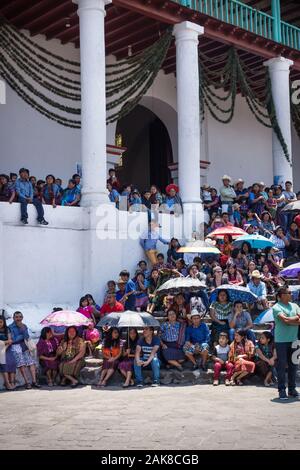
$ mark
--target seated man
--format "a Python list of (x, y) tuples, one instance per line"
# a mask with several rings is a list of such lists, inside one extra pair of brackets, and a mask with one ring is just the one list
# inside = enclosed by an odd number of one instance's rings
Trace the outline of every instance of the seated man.
[(139, 340), (137, 344), (134, 365), (134, 372), (135, 374), (137, 387), (143, 387), (143, 382), (142, 369), (148, 369), (151, 367), (153, 375), (153, 380), (152, 387), (159, 386), (160, 378), (160, 362), (157, 356), (157, 353), (160, 347), (160, 339), (154, 335), (154, 327), (145, 327), (143, 330), (143, 337)]
[(185, 343), (183, 347), (183, 350), (188, 359), (192, 362), (194, 371), (198, 368), (197, 362), (195, 356), (200, 355), (202, 360), (202, 369), (207, 372), (207, 368), (206, 364), (208, 356), (210, 333), (207, 325), (201, 320), (201, 316), (197, 310), (193, 310), (190, 316), (193, 325), (187, 327), (186, 332), (185, 339)]
[(268, 303), (267, 298), (266, 284), (261, 280), (262, 276), (258, 270), (254, 270), (251, 275), (251, 279), (247, 286), (249, 288), (252, 293), (258, 297), (257, 302), (257, 308), (260, 310), (264, 310), (268, 308), (269, 307)]
[(15, 188), (18, 200), (21, 204), (21, 221), (24, 224), (28, 224), (28, 218), (27, 207), (28, 203), (32, 203), (35, 207), (37, 211), (38, 216), (37, 221), (42, 225), (48, 225), (48, 222), (44, 218), (44, 210), (42, 204), (38, 198), (34, 198), (34, 192), (33, 187), (29, 179), (29, 170), (22, 168), (18, 171), (20, 176), (16, 182)]
[(112, 293), (110, 293), (106, 295), (106, 296), (104, 304), (101, 306), (100, 311), (100, 316), (104, 316), (110, 313), (115, 312), (120, 312), (124, 311), (124, 307), (122, 303), (118, 302), (116, 299), (116, 294)]

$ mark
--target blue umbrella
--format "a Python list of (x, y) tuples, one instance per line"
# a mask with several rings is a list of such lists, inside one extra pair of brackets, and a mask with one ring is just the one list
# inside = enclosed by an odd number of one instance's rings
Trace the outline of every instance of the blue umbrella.
[(240, 247), (245, 242), (249, 243), (252, 249), (263, 249), (267, 247), (273, 247), (274, 243), (264, 236), (258, 235), (252, 234), (254, 235), (243, 235), (237, 238), (233, 243), (234, 246)]
[(229, 300), (232, 302), (239, 301), (246, 303), (255, 303), (257, 300), (257, 296), (251, 292), (249, 288), (248, 287), (238, 286), (227, 284), (225, 284), (220, 286), (214, 290), (210, 297), (211, 302), (216, 300), (218, 291), (222, 290), (226, 290), (227, 291), (229, 296)]
[(274, 309), (270, 308), (261, 313), (254, 321), (253, 323), (257, 325), (267, 323), (274, 322), (273, 310)]

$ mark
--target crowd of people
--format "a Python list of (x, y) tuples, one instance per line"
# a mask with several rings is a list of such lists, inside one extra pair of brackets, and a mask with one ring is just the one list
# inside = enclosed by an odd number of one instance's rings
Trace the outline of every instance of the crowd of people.
[[(219, 191), (206, 185), (202, 187), (206, 240), (219, 249), (220, 254), (196, 256), (179, 252), (180, 244), (178, 239), (165, 240), (160, 236), (158, 224), (150, 217), (149, 228), (139, 239), (148, 261), (141, 260), (133, 277), (127, 269), (120, 272), (118, 280), (108, 280), (103, 306), (98, 306), (89, 294), (80, 299), (78, 311), (90, 319), (90, 326), (85, 329), (73, 327), (67, 328), (63, 336), (49, 328), (43, 328), (37, 347), (39, 361), (50, 387), (59, 377), (61, 385), (77, 386), (85, 355), (95, 354), (101, 347), (103, 364), (98, 386), (104, 388), (118, 369), (124, 378), (124, 388), (132, 385), (143, 386), (143, 369), (152, 369), (154, 386), (159, 384), (161, 364), (182, 371), (183, 363), (190, 364), (190, 368), (207, 370), (207, 363), (211, 363), (214, 370), (214, 386), (219, 384), (221, 370), (226, 370), (225, 385), (243, 385), (246, 376), (258, 374), (266, 387), (277, 381), (280, 399), (286, 399), (285, 370), (287, 365), (289, 374), (288, 391), (290, 396), (298, 397), (295, 383), (296, 367), (292, 362), (293, 342), (297, 339), (300, 322), (300, 310), (297, 303), (291, 302), (291, 291), (280, 273), (288, 257), (298, 260), (300, 245), (300, 216), (282, 210), (287, 203), (300, 199), (293, 191), (291, 183), (287, 181), (283, 190), (280, 186), (265, 187), (264, 183), (256, 183), (245, 189), (241, 179), (232, 185), (230, 176), (224, 175)], [(74, 175), (66, 190), (61, 190), (61, 181), (48, 174), (45, 183), (36, 182), (23, 167), (19, 175), (1, 176), (0, 195), (6, 194), (9, 203), (17, 198), (21, 202), (22, 222), (27, 223), (26, 204), (32, 202), (37, 207), (39, 223), (48, 224), (43, 217), (43, 202), (50, 204), (78, 205), (80, 200), (80, 176)], [(7, 327), (4, 315), (0, 319), (0, 343), (4, 343), (5, 351), (1, 350), (0, 371), (4, 374), (6, 389), (15, 389), (15, 370), (19, 367), (27, 388), (38, 387), (35, 362), (31, 354), (29, 334), (20, 312), (15, 312), (13, 324)], [(164, 318), (157, 335), (151, 327), (145, 327), (142, 334), (133, 327), (123, 339), (123, 332), (116, 328), (105, 328), (99, 332), (95, 326), (101, 317), (126, 310), (144, 311)], [(223, 228), (239, 227), (251, 235), (257, 233), (269, 239), (273, 244), (263, 250), (254, 250), (248, 242), (236, 247), (230, 234), (215, 239), (213, 230)], [(169, 185), (165, 199), (154, 185), (146, 196), (149, 213), (166, 205), (169, 211), (176, 213), (176, 206), (182, 207), (177, 185)], [(159, 295), (158, 288), (167, 280), (175, 277), (184, 277), (201, 280), (205, 287), (196, 293), (178, 293), (174, 295)], [(126, 197), (128, 208), (141, 204), (140, 194), (129, 186), (122, 192), (114, 170), (110, 170), (108, 186), (110, 200), (118, 205), (120, 193)], [(263, 332), (257, 340), (253, 329), (253, 318), (268, 307), (273, 307), (274, 322), (272, 330)], [(223, 284), (247, 287), (258, 299), (252, 304), (244, 304), (238, 299), (232, 301), (227, 290), (222, 288)], [(159, 242), (168, 246), (166, 257), (156, 249)], [(30, 385), (25, 368), (30, 370), (32, 381)], [(211, 294), (215, 291), (215, 298), (211, 301)], [(205, 319), (210, 318), (210, 328)]]

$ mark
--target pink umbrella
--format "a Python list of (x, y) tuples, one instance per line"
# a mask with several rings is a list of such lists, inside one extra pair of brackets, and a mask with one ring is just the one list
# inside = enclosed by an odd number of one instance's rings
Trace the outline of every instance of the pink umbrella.
[(51, 313), (39, 323), (45, 326), (66, 326), (64, 327), (73, 326), (87, 326), (92, 320), (82, 314), (74, 311), (63, 310)]

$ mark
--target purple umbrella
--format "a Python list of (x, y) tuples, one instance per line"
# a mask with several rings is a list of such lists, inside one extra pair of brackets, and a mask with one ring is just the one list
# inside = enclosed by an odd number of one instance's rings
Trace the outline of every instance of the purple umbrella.
[(299, 262), (291, 265), (284, 269), (280, 272), (280, 275), (284, 277), (288, 277), (292, 278), (297, 277), (300, 271), (300, 262)]

